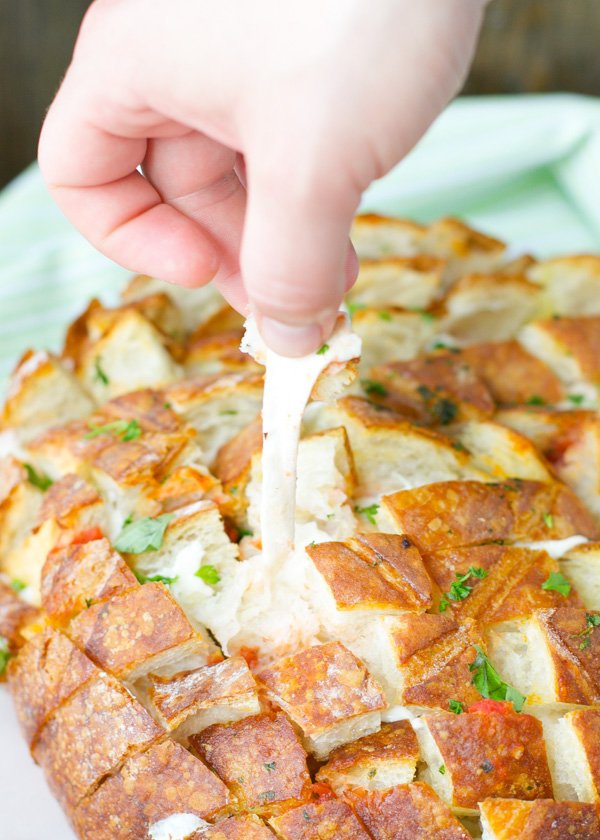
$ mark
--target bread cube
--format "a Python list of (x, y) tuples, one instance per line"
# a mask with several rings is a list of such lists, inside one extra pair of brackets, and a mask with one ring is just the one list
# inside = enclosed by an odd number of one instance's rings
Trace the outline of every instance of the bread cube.
[(478, 802), (489, 797), (513, 797), (527, 800), (552, 797), (552, 785), (543, 736), (543, 729), (539, 720), (527, 714), (517, 714), (509, 703), (493, 703), (494, 709), (488, 708), (490, 701), (483, 701), (486, 710), (457, 714), (446, 712), (424, 716), (414, 723), (422, 758), (428, 764), (421, 776), (455, 812), (462, 814), (477, 813)]
[(494, 402), (487, 388), (459, 355), (444, 351), (426, 355), (410, 361), (393, 362), (373, 368), (369, 374), (370, 380), (380, 384), (380, 388), (375, 391), (373, 398), (391, 408), (433, 426), (444, 426), (472, 418), (484, 418), (492, 415), (495, 408)]
[(262, 405), (262, 374), (241, 374), (241, 373), (200, 377), (180, 381), (175, 383), (165, 390), (165, 398), (179, 415), (197, 431), (199, 443), (204, 454), (206, 464), (211, 467), (220, 448), (258, 416)]
[(39, 527), (45, 520), (53, 519), (62, 529), (74, 531), (81, 531), (95, 526), (106, 527), (107, 518), (102, 499), (95, 488), (79, 476), (72, 474), (67, 474), (53, 483), (45, 493), (35, 523), (35, 527)]
[(505, 258), (505, 244), (468, 226), (458, 219), (447, 217), (435, 221), (429, 225), (421, 242), (421, 247), (424, 253), (431, 254), (445, 258), (447, 262), (445, 273), (446, 281), (451, 282), (464, 275), (481, 273), (486, 274), (492, 273), (501, 267)]
[(600, 802), (600, 755), (598, 747), (600, 732), (600, 709), (590, 708), (581, 708), (565, 712), (565, 707), (553, 706), (532, 706), (532, 713), (542, 721), (553, 785), (555, 799), (589, 802)]
[(530, 802), (513, 799), (499, 799), (486, 799), (481, 804), (481, 822), (483, 830), (482, 840), (561, 840), (570, 837), (580, 840), (596, 840), (600, 835), (600, 806), (573, 802), (556, 802), (549, 799)]
[(344, 633), (344, 643), (365, 662), (368, 668), (383, 686), (387, 700), (392, 708), (389, 713), (392, 719), (436, 708), (447, 709), (450, 698), (468, 705), (481, 698), (472, 683), (471, 666), (476, 656), (475, 645), (481, 645), (483, 640), (474, 623), (466, 618), (462, 625), (448, 614), (405, 613), (397, 616), (383, 616), (349, 624)]
[(600, 702), (600, 633), (597, 629), (598, 614), (581, 608), (563, 607), (537, 611), (532, 618), (504, 622), (493, 626), (487, 634), (489, 657), (507, 681), (523, 694), (528, 695), (530, 703), (559, 703), (593, 705)]
[(362, 663), (338, 641), (305, 649), (297, 654), (281, 659), (259, 673), (257, 677), (269, 700), (284, 711), (301, 732), (306, 749), (322, 760), (334, 749), (344, 743), (377, 730), (380, 726), (381, 712), (387, 705), (378, 682), (371, 677)]
[(345, 802), (332, 798), (325, 798), (319, 801), (307, 804), (288, 811), (282, 815), (269, 819), (269, 825), (275, 830), (277, 837), (281, 840), (320, 840), (325, 837), (336, 838), (336, 840), (369, 840), (370, 836), (365, 830), (351, 809)]
[(579, 254), (578, 255), (554, 257), (534, 264), (527, 269), (527, 278), (542, 288), (549, 313), (565, 316), (591, 315), (600, 314), (600, 259), (597, 255)]
[(503, 341), (511, 339), (522, 326), (538, 314), (542, 303), (542, 295), (539, 287), (527, 280), (524, 276), (516, 274), (471, 274), (461, 277), (450, 290), (444, 300), (445, 314), (442, 320), (442, 330), (468, 344), (483, 341)]
[(95, 409), (94, 398), (83, 388), (69, 368), (55, 356), (45, 351), (28, 351), (21, 359), (11, 377), (7, 396), (2, 412), (2, 425), (13, 429), (21, 442), (27, 442), (48, 428), (87, 416)]
[(308, 546), (306, 550), (319, 575), (322, 613), (335, 621), (337, 610), (354, 615), (381, 613), (394, 614), (407, 610), (424, 611), (432, 604), (431, 584), (419, 553), (407, 538), (392, 534), (364, 533), (343, 542), (325, 542)]
[(183, 362), (186, 375), (194, 377), (221, 375), (232, 373), (262, 373), (262, 368), (247, 354), (240, 349), (240, 344), (243, 334), (243, 329), (224, 332), (213, 335), (193, 337), (188, 344)]
[(384, 723), (379, 731), (342, 746), (332, 752), (326, 764), (318, 770), (317, 779), (330, 785), (339, 796), (347, 790), (358, 788), (371, 791), (388, 789), (397, 785), (410, 783), (415, 775), (419, 752), (416, 736), (408, 720), (400, 720), (390, 723)]
[(371, 367), (395, 360), (405, 360), (414, 358), (426, 348), (434, 335), (436, 327), (436, 319), (433, 314), (427, 311), (417, 312), (390, 306), (384, 309), (360, 308), (354, 310), (352, 316), (352, 327), (362, 340), (362, 349), (359, 369), (361, 376), (368, 377)]
[(92, 604), (71, 621), (68, 630), (69, 635), (85, 652), (89, 657), (103, 668), (121, 679), (126, 679), (132, 682), (151, 671), (164, 666), (175, 667), (192, 654), (200, 654), (205, 648), (205, 643), (196, 633), (181, 608), (162, 583), (148, 583), (131, 589), (104, 602)]
[(389, 255), (408, 256), (414, 256), (419, 252), (426, 228), (412, 221), (370, 213), (357, 215), (353, 221), (351, 231), (351, 238), (359, 258), (376, 258)]
[(163, 731), (121, 685), (114, 678), (98, 673), (85, 683), (63, 703), (44, 726), (33, 749), (34, 758), (44, 770), (49, 787), (61, 805), (68, 813), (97, 787), (105, 777), (115, 770), (130, 756), (147, 748), (163, 736)]
[(600, 384), (600, 315), (585, 317), (560, 317), (542, 321), (533, 322), (524, 327), (519, 336), (519, 340), (527, 350), (551, 367), (556, 374), (567, 387), (575, 387), (582, 382), (587, 382), (597, 388)]
[(433, 840), (470, 840), (470, 836), (447, 806), (428, 785), (421, 782), (397, 786), (387, 790), (365, 791), (355, 790), (348, 794), (351, 804), (374, 840)]
[(560, 380), (549, 366), (530, 353), (515, 340), (473, 344), (460, 350), (458, 358), (463, 358), (488, 388), (496, 402), (503, 405), (522, 404), (532, 400), (551, 405), (559, 402), (563, 397), (564, 391)]
[(408, 309), (426, 309), (441, 295), (443, 271), (446, 264), (443, 259), (431, 256), (419, 255), (411, 257), (385, 256), (374, 258), (364, 258), (360, 260), (359, 273), (355, 284), (349, 292), (347, 298), (352, 308), (370, 308), (384, 310), (389, 306)]
[(235, 799), (236, 807), (243, 811), (247, 810), (266, 817), (287, 810), (291, 807), (307, 802), (310, 796), (311, 784), (306, 762), (306, 755), (291, 724), (282, 713), (274, 715), (264, 714), (248, 717), (234, 723), (213, 725), (190, 738), (191, 747), (220, 777), (230, 789)]
[(46, 612), (55, 622), (66, 623), (74, 616), (90, 607), (122, 594), (139, 585), (134, 575), (119, 554), (111, 548), (107, 539), (98, 539), (81, 544), (76, 543), (50, 552), (42, 569), (41, 584), (41, 596), (43, 606)]
[(0, 459), (0, 567), (4, 566), (5, 558), (13, 551), (20, 548), (22, 543), (29, 534), (34, 525), (44, 498), (43, 493), (26, 479), (26, 472), (21, 463), (11, 456)]
[(48, 626), (40, 633), (33, 636), (23, 647), (16, 658), (11, 661), (8, 668), (9, 686), (22, 733), (29, 747), (34, 748), (40, 731), (50, 717), (69, 697), (92, 679), (99, 676), (99, 670), (84, 654), (80, 652), (64, 634)]
[(183, 320), (183, 325), (186, 332), (191, 332), (197, 327), (208, 320), (223, 308), (225, 301), (214, 285), (210, 284), (200, 287), (188, 288), (143, 275), (139, 275), (132, 278), (122, 291), (121, 296), (125, 303), (136, 301), (157, 293), (167, 294), (178, 308)]
[(577, 534), (596, 539), (599, 529), (593, 517), (571, 490), (558, 482), (546, 483), (511, 478), (503, 483), (486, 483), (471, 481), (449, 481), (435, 483), (409, 490), (403, 490), (383, 498), (383, 504), (392, 518), (399, 533), (407, 534), (422, 552), (487, 543), (550, 540), (562, 539)]
[(583, 605), (589, 610), (600, 610), (600, 542), (588, 542), (568, 550), (560, 560), (560, 570), (578, 592)]
[(148, 675), (146, 693), (149, 706), (154, 716), (175, 739), (185, 744), (190, 733), (197, 733), (215, 723), (231, 723), (250, 715), (255, 715), (260, 712), (257, 685), (243, 657), (231, 657), (215, 664), (177, 673), (171, 676)]
[(177, 813), (192, 814), (200, 818), (213, 818), (227, 810), (229, 793), (224, 783), (200, 761), (180, 746), (167, 740), (129, 758), (115, 775), (110, 776), (87, 798), (77, 808), (73, 821), (80, 836), (103, 840), (127, 840), (149, 836), (147, 832), (152, 824)]

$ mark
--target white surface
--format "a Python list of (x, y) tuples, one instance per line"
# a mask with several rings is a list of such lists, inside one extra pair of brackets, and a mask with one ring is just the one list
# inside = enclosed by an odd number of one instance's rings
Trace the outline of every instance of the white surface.
[(4, 684), (0, 690), (0, 840), (74, 840), (75, 836), (58, 805), (46, 787), (42, 771), (34, 763), (20, 734), (9, 694)]

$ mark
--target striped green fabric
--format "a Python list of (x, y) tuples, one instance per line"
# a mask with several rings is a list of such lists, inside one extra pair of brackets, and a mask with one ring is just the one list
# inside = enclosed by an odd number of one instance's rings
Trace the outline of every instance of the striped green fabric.
[[(539, 256), (565, 252), (600, 250), (600, 191), (597, 186), (600, 167), (600, 102), (583, 97), (552, 95), (542, 96), (466, 98), (457, 100), (440, 118), (414, 152), (388, 176), (372, 186), (364, 196), (363, 209), (409, 216), (425, 222), (446, 214), (459, 215), (472, 224), (511, 243), (515, 252), (529, 251)], [(0, 379), (7, 375), (17, 357), (29, 346), (59, 348), (66, 323), (82, 309), (94, 294), (111, 303), (127, 273), (98, 254), (63, 218), (44, 189), (37, 169), (33, 165), (0, 194)]]

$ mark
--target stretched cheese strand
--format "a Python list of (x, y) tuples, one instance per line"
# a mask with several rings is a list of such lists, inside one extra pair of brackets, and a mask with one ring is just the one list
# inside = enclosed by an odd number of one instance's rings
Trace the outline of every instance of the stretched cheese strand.
[(255, 360), (266, 367), (262, 415), (263, 429), (261, 522), (262, 552), (268, 564), (280, 565), (294, 548), (297, 456), (303, 413), (319, 377), (330, 365), (332, 371), (338, 371), (360, 356), (360, 338), (352, 332), (348, 317), (341, 312), (332, 335), (319, 351), (303, 358), (289, 358), (281, 356), (269, 349), (262, 340), (254, 319), (248, 319), (241, 349), (251, 354)]

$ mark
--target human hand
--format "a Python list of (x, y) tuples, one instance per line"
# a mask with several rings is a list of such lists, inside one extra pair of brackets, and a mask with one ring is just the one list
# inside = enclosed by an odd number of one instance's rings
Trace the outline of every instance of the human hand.
[(99, 250), (126, 268), (187, 286), (199, 286), (213, 280), (232, 305), (245, 314), (250, 307), (269, 346), (284, 355), (301, 355), (315, 349), (329, 336), (343, 295), (354, 281), (358, 265), (347, 235), (363, 189), (402, 159), (460, 87), (471, 58), (485, 0), (302, 0), (195, 0), (95, 0), (84, 19), (70, 67), (43, 126), (39, 149), (40, 170), (63, 212)]

